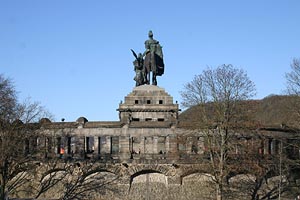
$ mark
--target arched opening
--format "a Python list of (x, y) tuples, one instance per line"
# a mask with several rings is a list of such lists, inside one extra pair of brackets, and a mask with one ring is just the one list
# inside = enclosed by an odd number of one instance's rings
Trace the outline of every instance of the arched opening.
[(132, 199), (164, 199), (167, 193), (168, 188), (167, 187), (168, 183), (167, 182), (167, 176), (166, 176), (162, 173), (156, 170), (147, 169), (134, 173), (130, 178), (129, 198)]
[(248, 198), (250, 199), (257, 188), (258, 184), (260, 185), (261, 183), (256, 182), (256, 178), (254, 175), (250, 174), (238, 174), (233, 176), (228, 179), (229, 187), (231, 188), (231, 192), (229, 193), (231, 196), (239, 199)]
[(187, 173), (181, 177), (181, 184), (182, 182), (181, 189), (181, 193), (186, 194), (186, 199), (214, 199), (215, 197), (215, 190), (216, 192), (214, 185), (213, 176), (210, 174), (203, 173), (198, 171), (194, 172), (191, 172)]
[[(146, 175), (153, 174), (158, 176), (159, 175), (163, 176), (164, 178), (165, 179), (163, 182), (165, 182), (166, 186), (167, 185), (167, 181), (166, 181), (164, 181), (168, 179), (167, 178), (165, 175), (160, 172), (156, 170), (148, 169), (144, 169), (146, 170), (139, 171), (132, 175), (131, 174), (130, 181), (130, 186), (134, 181), (135, 178), (136, 182), (139, 178), (139, 182), (142, 178), (146, 178), (144, 176)], [(160, 181), (163, 179), (152, 179), (155, 180)]]
[(86, 165), (83, 163), (77, 162), (67, 166), (62, 166), (62, 168), (55, 169), (47, 171), (39, 183), (39, 187), (46, 187), (50, 185), (54, 186), (46, 190), (46, 192), (42, 195), (51, 196), (55, 199), (63, 198), (66, 199), (84, 199), (88, 197), (92, 199), (106, 196), (110, 197), (113, 195), (113, 191), (117, 191), (117, 183), (119, 176), (112, 172), (106, 169), (100, 168), (94, 168), (90, 165)]

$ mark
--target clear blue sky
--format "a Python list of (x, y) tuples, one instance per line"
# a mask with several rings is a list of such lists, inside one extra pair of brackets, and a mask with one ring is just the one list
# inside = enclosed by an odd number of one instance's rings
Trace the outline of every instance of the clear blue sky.
[(130, 52), (131, 48), (138, 52), (144, 52), (144, 42), (150, 29), (154, 32), (154, 39), (158, 39), (163, 47), (165, 64), (165, 73), (162, 77), (158, 77), (158, 86), (162, 87), (180, 103), (181, 99), (179, 92), (183, 89), (183, 85), (193, 79), (194, 75), (199, 74), (208, 66), (213, 67), (223, 64), (231, 64), (237, 68), (243, 68), (256, 85), (257, 91), (256, 99), (260, 99), (270, 94), (281, 94), (285, 87), (284, 74), (289, 71), (292, 58), (300, 58), (300, 0), (253, 0), (249, 1), (235, 0), (218, 1), (208, 0), (181, 1), (169, 0), (153, 0), (149, 1), (127, 0), (0, 0), (0, 73), (13, 79), (21, 100), (29, 96), (34, 100), (38, 101), (54, 114), (57, 121), (64, 117), (68, 121), (75, 121), (79, 116), (84, 116), (90, 121), (118, 121), (117, 109), (120, 101), (134, 88), (135, 84), (133, 80), (134, 74), (132, 62), (134, 58)]

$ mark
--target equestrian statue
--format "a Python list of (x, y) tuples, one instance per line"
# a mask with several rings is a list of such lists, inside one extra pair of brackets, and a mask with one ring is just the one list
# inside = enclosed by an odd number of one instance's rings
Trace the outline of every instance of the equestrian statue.
[(131, 50), (133, 54), (136, 59), (133, 63), (134, 65), (134, 69), (136, 73), (134, 79), (136, 82), (136, 86), (138, 86), (146, 84), (150, 84), (150, 74), (152, 71), (152, 85), (157, 85), (157, 81), (156, 77), (161, 75), (164, 74), (164, 67), (163, 56), (162, 47), (157, 40), (153, 39), (153, 34), (151, 30), (148, 32), (149, 39), (145, 41), (145, 51), (143, 54), (139, 53), (138, 57), (137, 55), (131, 48)]

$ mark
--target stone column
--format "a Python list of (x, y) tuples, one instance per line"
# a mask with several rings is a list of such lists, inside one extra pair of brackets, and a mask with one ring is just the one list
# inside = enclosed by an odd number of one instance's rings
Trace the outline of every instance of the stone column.
[(129, 159), (130, 157), (130, 137), (128, 136), (120, 136), (119, 139), (119, 148), (120, 156), (119, 154), (120, 159), (125, 160)]
[(192, 149), (193, 139), (192, 137), (188, 137), (186, 141), (186, 153), (189, 154), (190, 154)]
[(167, 154), (170, 150), (169, 146), (170, 148), (169, 136), (166, 136), (165, 142), (165, 146), (166, 152)]
[(153, 146), (152, 153), (154, 154), (158, 154), (158, 136), (154, 136), (153, 139)]
[(84, 149), (85, 145), (84, 143), (85, 139), (84, 136), (79, 136), (75, 139), (78, 139), (76, 140), (75, 149), (76, 149), (75, 153), (76, 157), (80, 158), (84, 158)]
[(269, 144), (270, 142), (270, 148), (271, 152), (270, 152), (273, 156), (276, 152), (276, 140), (272, 139), (271, 138)]
[(145, 137), (145, 153), (148, 154), (152, 154), (153, 152), (153, 137)]
[(141, 141), (140, 139), (140, 144), (139, 153), (144, 154), (145, 152), (145, 137), (142, 136), (140, 137)]
[(99, 142), (99, 137), (98, 136), (94, 136), (94, 148), (93, 157), (96, 158), (99, 156), (100, 149)]
[(106, 137), (104, 136), (100, 136), (99, 139), (99, 146), (100, 150), (99, 148), (100, 155), (100, 159), (101, 157), (102, 159), (105, 154), (105, 147), (104, 149), (106, 141)]
[(205, 147), (204, 146), (204, 138), (203, 137), (199, 137), (198, 140), (198, 145), (197, 143), (198, 147), (198, 152), (199, 154), (203, 154), (204, 152)]
[(112, 149), (111, 136), (106, 136), (106, 144), (104, 148), (105, 149), (105, 153), (107, 153), (111, 154)]
[(268, 138), (265, 138), (264, 141), (264, 153), (265, 155), (269, 154), (269, 142)]
[(126, 136), (119, 136), (119, 152), (122, 153), (128, 153), (129, 151), (129, 138)]
[(53, 142), (53, 137), (49, 136), (47, 138), (47, 150), (48, 156), (53, 157), (54, 155), (55, 149), (54, 151), (55, 146)]
[(176, 161), (179, 155), (178, 154), (178, 149), (177, 136), (175, 135), (171, 135), (167, 137), (169, 137), (169, 145), (168, 158), (169, 159)]
[(177, 141), (177, 136), (175, 135), (170, 135), (169, 138), (169, 153), (176, 153), (178, 152)]

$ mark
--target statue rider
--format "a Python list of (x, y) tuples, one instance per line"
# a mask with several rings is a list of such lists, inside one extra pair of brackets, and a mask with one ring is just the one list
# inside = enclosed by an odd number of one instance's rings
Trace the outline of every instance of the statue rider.
[[(164, 72), (163, 55), (161, 46), (157, 40), (153, 39), (153, 32), (150, 30), (148, 34), (149, 39), (145, 41), (145, 51), (143, 54), (143, 56), (150, 55), (148, 62), (147, 61), (148, 65), (144, 63), (144, 67), (149, 70), (147, 70), (147, 74), (149, 75), (150, 70), (153, 73), (152, 84), (157, 85), (156, 76), (161, 76)], [(149, 77), (146, 76), (147, 80), (147, 85), (150, 82)], [(150, 63), (150, 69), (146, 67), (149, 65)]]
[(156, 53), (156, 54), (162, 58), (162, 56), (163, 58), (162, 51), (158, 51), (158, 50), (157, 46), (158, 48), (159, 42), (157, 40), (153, 39), (153, 32), (150, 30), (148, 34), (149, 39), (145, 41), (145, 49), (146, 49), (143, 55), (145, 56), (149, 51), (152, 54)]

